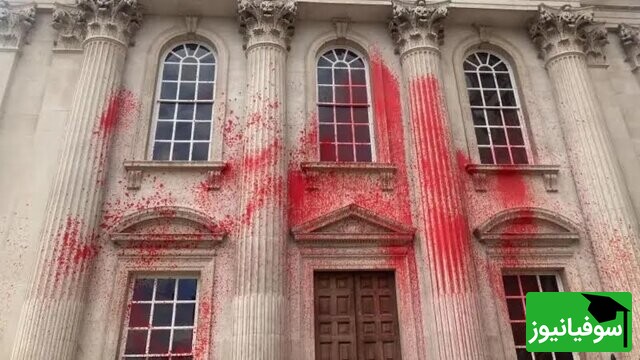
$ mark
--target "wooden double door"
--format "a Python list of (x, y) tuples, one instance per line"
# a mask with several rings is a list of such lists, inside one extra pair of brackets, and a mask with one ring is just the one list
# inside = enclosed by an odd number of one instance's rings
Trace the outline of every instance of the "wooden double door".
[(362, 271), (360, 272), (318, 272), (314, 273), (315, 351), (317, 360), (396, 360), (401, 358), (394, 272), (376, 272)]

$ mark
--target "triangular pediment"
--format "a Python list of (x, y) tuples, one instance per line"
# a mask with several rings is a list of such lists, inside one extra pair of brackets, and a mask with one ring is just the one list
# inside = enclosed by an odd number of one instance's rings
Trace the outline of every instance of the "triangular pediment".
[(294, 239), (303, 241), (308, 240), (339, 241), (346, 242), (350, 241), (369, 242), (407, 243), (411, 241), (415, 232), (414, 228), (382, 216), (355, 204), (351, 204), (318, 217), (293, 228), (292, 232)]

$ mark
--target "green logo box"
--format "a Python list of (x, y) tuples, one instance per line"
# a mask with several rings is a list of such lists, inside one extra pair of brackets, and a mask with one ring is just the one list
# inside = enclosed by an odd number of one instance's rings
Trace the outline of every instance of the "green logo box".
[(589, 293), (573, 292), (528, 292), (526, 296), (526, 350), (530, 352), (629, 352), (632, 347), (631, 341), (632, 337), (631, 314), (632, 298), (630, 292), (593, 292)]

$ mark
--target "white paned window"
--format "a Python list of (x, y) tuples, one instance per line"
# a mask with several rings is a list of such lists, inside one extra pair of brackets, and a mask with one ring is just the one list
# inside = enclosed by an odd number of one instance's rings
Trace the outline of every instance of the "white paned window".
[(356, 162), (370, 162), (374, 160), (373, 141), (373, 133), (371, 123), (371, 107), (367, 65), (363, 58), (350, 50), (337, 48), (327, 51), (318, 59), (317, 68), (317, 103), (318, 109), (320, 161)]
[(130, 293), (124, 327), (121, 351), (121, 359), (128, 360), (152, 359), (175, 360), (193, 360), (194, 331), (196, 324), (198, 281), (194, 278), (151, 278), (145, 277), (134, 279)]
[(494, 54), (486, 52), (475, 52), (468, 56), (463, 64), (473, 123), (477, 142), (480, 160), (481, 164), (528, 164), (531, 157), (518, 95), (512, 72), (508, 63), (503, 59)]
[(531, 274), (519, 275), (502, 275), (503, 283), (506, 297), (506, 301), (509, 317), (509, 321), (515, 345), (517, 360), (574, 360), (573, 353), (531, 353), (526, 351), (526, 341), (525, 300), (527, 292), (555, 292), (562, 291), (561, 283), (557, 275), (549, 274), (550, 275)]
[(159, 75), (158, 88), (156, 97), (155, 122), (151, 150), (153, 160), (208, 160), (211, 141), (216, 72), (216, 61), (213, 52), (208, 48), (200, 44), (192, 43), (186, 43), (178, 46), (171, 50), (163, 60)]

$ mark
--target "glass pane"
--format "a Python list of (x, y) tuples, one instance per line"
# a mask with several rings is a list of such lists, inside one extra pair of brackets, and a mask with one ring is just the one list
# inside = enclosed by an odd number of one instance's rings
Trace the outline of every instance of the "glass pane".
[(528, 164), (528, 159), (525, 148), (523, 147), (515, 147), (511, 149), (513, 161), (514, 164)]
[(160, 119), (173, 119), (175, 114), (175, 103), (160, 103), (158, 115), (159, 120)]
[(337, 84), (342, 84), (346, 85), (349, 84), (349, 71), (346, 69), (334, 69), (334, 83)]
[(332, 50), (329, 51), (323, 55), (325, 57), (332, 62), (336, 61), (337, 60)]
[(319, 141), (322, 142), (334, 142), (335, 140), (334, 127), (333, 125), (320, 125), (319, 130)]
[(153, 155), (153, 159), (156, 160), (169, 160), (170, 150), (170, 143), (161, 142), (157, 142), (154, 144)]
[(319, 68), (318, 67), (317, 74), (317, 80), (318, 84), (332, 84), (332, 74), (331, 69)]
[(372, 162), (371, 146), (369, 145), (356, 145), (356, 161), (361, 162)]
[(523, 304), (521, 300), (519, 299), (507, 299), (507, 305), (508, 309), (509, 317), (512, 320), (524, 320), (525, 318)]
[(522, 135), (521, 129), (519, 128), (507, 128), (508, 137), (509, 139), (509, 143), (512, 145), (524, 145), (524, 141)]
[(153, 315), (152, 324), (154, 327), (163, 326), (171, 326), (172, 319), (173, 313), (173, 304), (154, 304), (154, 311)]
[(481, 63), (483, 64), (487, 63), (488, 58), (488, 54), (487, 53), (479, 52), (481, 53), (476, 53), (476, 55)]
[(508, 73), (498, 73), (497, 75), (496, 73), (497, 82), (499, 87), (504, 89), (505, 88), (509, 89), (512, 88), (510, 77)]
[(366, 78), (365, 71), (363, 70), (352, 70), (351, 72), (352, 80), (352, 84), (357, 85), (366, 85)]
[(192, 151), (192, 155), (190, 160), (197, 161), (204, 161), (208, 160), (209, 156), (209, 144), (207, 143), (194, 143), (193, 146)]
[(474, 125), (486, 125), (485, 117), (484, 114), (484, 110), (480, 109), (472, 109), (472, 116)]
[(177, 87), (177, 83), (165, 82), (163, 82), (161, 88), (161, 93), (160, 98), (163, 99), (169, 99), (171, 100), (176, 99)]
[(487, 106), (498, 106), (500, 105), (497, 92), (492, 90), (487, 90), (483, 92), (486, 107)]
[(533, 360), (532, 353), (527, 352), (526, 349), (522, 349), (522, 348), (520, 349), (516, 349), (517, 359), (518, 360)]
[(198, 47), (198, 45), (196, 44), (190, 43), (185, 45), (187, 51), (187, 55), (194, 55), (196, 50)]
[(353, 146), (349, 144), (350, 145), (338, 145), (338, 161), (345, 161), (349, 162), (350, 161), (354, 161)]
[(186, 52), (184, 46), (185, 45), (181, 45), (179, 46), (172, 51), (181, 58), (185, 57), (186, 56)]
[(196, 107), (196, 115), (195, 119), (200, 120), (210, 120), (212, 117), (212, 104), (197, 104)]
[(337, 138), (338, 142), (353, 142), (352, 128), (351, 125), (338, 125), (337, 128)]
[(494, 163), (493, 156), (491, 149), (486, 147), (480, 147), (479, 149), (479, 153), (480, 159), (482, 164), (492, 164)]
[(194, 55), (195, 57), (199, 58), (203, 56), (208, 53), (209, 53), (208, 49), (202, 46), (199, 46)]
[(320, 160), (323, 161), (334, 161), (336, 160), (336, 156), (335, 145), (330, 143), (328, 144), (320, 144)]
[(214, 77), (215, 67), (212, 65), (201, 65), (200, 68), (198, 78), (201, 81), (214, 81)]
[(515, 344), (518, 345), (525, 345), (526, 333), (526, 326), (524, 322), (520, 323), (511, 323), (512, 330)]
[(184, 65), (182, 66), (181, 79), (183, 81), (195, 81), (196, 79), (197, 65)]
[(204, 63), (211, 63), (211, 64), (215, 63), (215, 59), (213, 55), (211, 54), (209, 54), (199, 60), (201, 61), (199, 62)]
[(181, 103), (179, 104), (178, 105), (178, 109), (176, 119), (185, 120), (193, 120), (194, 104), (192, 103)]
[(318, 61), (318, 66), (327, 67), (331, 67), (332, 63), (325, 58), (323, 57), (321, 57)]
[(144, 354), (146, 350), (147, 330), (128, 330), (127, 337), (125, 347), (125, 354)]
[(155, 140), (170, 140), (172, 139), (173, 129), (173, 122), (160, 122), (160, 120), (157, 124)]
[(496, 164), (510, 164), (511, 162), (508, 149), (505, 147), (494, 147), (494, 151), (495, 159)]
[(502, 126), (502, 119), (500, 114), (500, 110), (493, 110), (487, 109), (486, 111), (487, 115), (487, 119), (490, 125), (498, 126)]
[(195, 83), (182, 83), (181, 82), (180, 87), (179, 99), (184, 100), (191, 100), (195, 99)]
[(368, 108), (362, 107), (356, 107), (354, 108), (353, 109), (353, 119), (355, 123), (368, 123)]
[(501, 64), (496, 65), (494, 69), (497, 71), (508, 71), (508, 69), (504, 63), (499, 63)]
[(552, 353), (535, 353), (535, 359), (538, 360), (553, 360), (553, 356)]
[(188, 122), (176, 122), (175, 135), (174, 140), (191, 140), (192, 123)]
[(175, 54), (173, 53), (169, 53), (171, 54), (168, 54), (165, 60), (165, 62), (180, 62), (180, 58)]
[(349, 93), (349, 87), (343, 86), (336, 86), (335, 89), (335, 102), (338, 103), (351, 103)]
[(358, 57), (357, 56), (357, 55), (351, 51), (347, 51), (345, 59), (345, 61), (349, 63)]
[(199, 61), (195, 58), (191, 56), (185, 58), (181, 61), (184, 63), (197, 64), (198, 62)]
[(351, 122), (351, 108), (349, 107), (336, 107), (336, 122), (341, 123), (347, 123)]
[(556, 352), (555, 355), (555, 359), (558, 360), (574, 360), (572, 353), (565, 352), (559, 353), (561, 352)]
[(354, 134), (355, 142), (362, 143), (369, 143), (370, 141), (370, 133), (369, 126), (367, 125), (360, 125), (354, 127)]
[(506, 296), (517, 296), (521, 295), (520, 293), (518, 281), (517, 276), (513, 275), (506, 275), (502, 277), (503, 279), (503, 283), (505, 291)]
[(470, 105), (475, 106), (482, 106), (483, 104), (482, 102), (481, 91), (477, 90), (469, 90), (468, 93), (469, 93), (469, 97)]
[(494, 65), (500, 61), (496, 56), (490, 54), (488, 64), (493, 66)]
[(367, 89), (366, 87), (352, 87), (352, 102), (356, 104), (368, 104)]
[(487, 128), (477, 128), (475, 129), (477, 144), (480, 145), (489, 145), (489, 139), (488, 132)]
[(468, 88), (477, 88), (479, 87), (479, 83), (478, 78), (476, 73), (475, 72), (473, 73), (465, 73), (465, 77), (466, 83)]
[(172, 160), (190, 160), (189, 157), (190, 144), (188, 143), (174, 143), (173, 148)]
[(318, 109), (318, 114), (319, 122), (323, 122), (325, 123), (334, 121), (333, 107), (331, 106), (319, 106)]
[(505, 125), (510, 126), (519, 126), (519, 120), (517, 112), (517, 110), (502, 110), (505, 123)]
[(133, 297), (133, 301), (148, 301), (152, 299), (154, 279), (136, 279), (134, 284)]
[(157, 286), (155, 300), (174, 300), (175, 283), (175, 279), (157, 279)]
[(203, 123), (195, 123), (194, 134), (194, 140), (208, 140), (210, 139), (211, 131), (211, 125), (208, 121)]
[(213, 100), (213, 83), (199, 83), (198, 86), (198, 94), (197, 99), (200, 100)]
[(152, 330), (149, 343), (149, 354), (163, 354), (168, 352), (169, 348), (170, 334), (171, 330)]
[(352, 68), (364, 68), (364, 63), (362, 59), (358, 58), (350, 64)]
[(137, 304), (135, 303), (130, 305), (129, 327), (149, 327), (150, 314), (151, 304)]
[(523, 293), (525, 294), (528, 292), (538, 292), (539, 290), (537, 280), (535, 275), (522, 275), (521, 274), (520, 279), (522, 285)]
[(514, 94), (512, 90), (503, 90), (505, 91), (500, 91), (502, 104), (504, 106), (515, 106), (517, 105), (515, 99)]
[(332, 87), (328, 86), (319, 86), (318, 89), (318, 101), (321, 102), (333, 102), (333, 94)]
[(187, 353), (191, 352), (192, 346), (192, 342), (193, 330), (174, 330), (173, 339), (172, 350), (171, 348), (172, 353)]
[(539, 277), (542, 288), (542, 291), (549, 292), (557, 292), (559, 291), (556, 279), (557, 278), (553, 275), (541, 275)]
[(342, 60), (346, 54), (346, 50), (344, 49), (334, 49), (333, 51), (335, 54), (338, 60)]
[[(463, 69), (467, 71), (474, 71), (476, 70), (476, 66), (473, 65), (468, 62), (464, 61), (466, 62), (463, 65)], [(473, 61), (475, 61), (475, 57), (474, 57)]]
[(481, 83), (484, 89), (485, 88), (495, 88), (496, 86), (493, 75), (492, 73), (481, 73), (480, 76)]
[(195, 304), (176, 304), (175, 326), (192, 326), (194, 322), (195, 312)]
[(164, 80), (177, 80), (178, 78), (179, 69), (179, 65), (177, 64), (165, 64), (164, 66), (162, 78)]
[(492, 144), (495, 145), (506, 145), (506, 140), (505, 133), (503, 128), (491, 128), (491, 136)]

